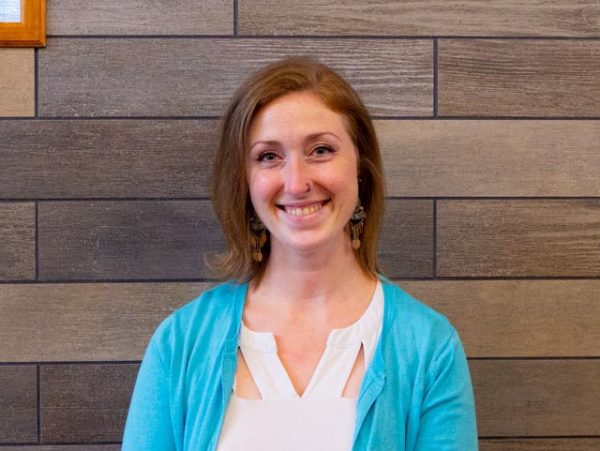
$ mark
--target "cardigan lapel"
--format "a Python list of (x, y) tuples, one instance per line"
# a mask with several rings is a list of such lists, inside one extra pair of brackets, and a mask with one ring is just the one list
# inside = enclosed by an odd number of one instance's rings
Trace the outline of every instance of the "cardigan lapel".
[(365, 374), (357, 404), (355, 429), (354, 434), (353, 441), (355, 443), (363, 423), (370, 409), (381, 393), (385, 384), (385, 368), (383, 354), (388, 332), (393, 321), (393, 309), (389, 307), (389, 303), (394, 301), (392, 299), (391, 285), (388, 279), (380, 275), (379, 278), (383, 286), (384, 294), (384, 305), (383, 322), (380, 337), (375, 350), (372, 361)]
[(236, 286), (235, 290), (232, 315), (233, 319), (223, 346), (221, 370), (222, 409), (218, 425), (210, 445), (210, 450), (215, 450), (219, 439), (228, 405), (230, 401), (234, 382), (237, 365), (237, 354), (239, 333), (242, 321), (243, 307), (245, 302), (248, 284), (247, 283)]
[(223, 353), (221, 376), (224, 406), (226, 409), (230, 399), (234, 381), (237, 364), (237, 352), (243, 312), (243, 308), (246, 298), (248, 283), (236, 285), (235, 289), (232, 316), (233, 318), (224, 344)]

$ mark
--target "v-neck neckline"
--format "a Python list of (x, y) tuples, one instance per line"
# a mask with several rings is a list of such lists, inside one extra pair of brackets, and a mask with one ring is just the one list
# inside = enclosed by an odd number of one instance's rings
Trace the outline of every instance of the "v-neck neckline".
[[(347, 350), (354, 347), (357, 355), (366, 340), (374, 334), (379, 334), (383, 321), (384, 295), (382, 283), (378, 280), (371, 299), (367, 308), (358, 320), (345, 328), (332, 329), (328, 337), (326, 345), (312, 374), (306, 387), (301, 395), (296, 391), (291, 378), (278, 353), (275, 335), (271, 332), (260, 332), (249, 329), (242, 321), (240, 330), (239, 347), (247, 347), (259, 353), (270, 354), (268, 358), (272, 359), (272, 370), (276, 372), (274, 376), (279, 383), (286, 399), (309, 399), (319, 380), (320, 375), (332, 351), (336, 349)], [(365, 373), (376, 347), (377, 337), (375, 337), (373, 349), (365, 350)]]

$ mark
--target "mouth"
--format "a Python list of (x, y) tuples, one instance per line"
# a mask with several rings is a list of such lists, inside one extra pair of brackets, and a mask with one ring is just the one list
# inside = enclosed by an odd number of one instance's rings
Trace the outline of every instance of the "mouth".
[(322, 207), (329, 201), (323, 201), (302, 205), (281, 205), (277, 206), (287, 214), (294, 217), (299, 217), (308, 216), (317, 212), (322, 209)]

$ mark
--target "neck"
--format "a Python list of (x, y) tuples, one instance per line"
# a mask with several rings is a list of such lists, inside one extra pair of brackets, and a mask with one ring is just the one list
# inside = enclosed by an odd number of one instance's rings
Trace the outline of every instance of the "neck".
[(329, 306), (338, 301), (343, 302), (350, 297), (367, 292), (374, 287), (375, 278), (363, 271), (351, 246), (350, 240), (345, 240), (337, 245), (312, 251), (300, 252), (292, 252), (287, 249), (282, 249), (273, 243), (268, 263), (260, 283), (251, 285), (251, 290), (256, 297), (267, 301), (276, 299), (279, 303), (284, 302), (290, 306), (318, 307)]

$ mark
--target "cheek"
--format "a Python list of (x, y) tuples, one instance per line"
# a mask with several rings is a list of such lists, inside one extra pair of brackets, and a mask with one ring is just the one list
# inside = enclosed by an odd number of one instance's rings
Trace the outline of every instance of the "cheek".
[(250, 172), (249, 177), (249, 188), (250, 196), (254, 204), (259, 203), (263, 203), (269, 200), (268, 198), (274, 195), (276, 191), (276, 182), (273, 177), (263, 172), (255, 173)]
[(358, 196), (358, 172), (356, 166), (353, 161), (348, 161), (345, 165), (337, 170), (335, 174), (331, 174), (330, 181), (334, 184), (337, 191), (346, 193), (348, 196), (353, 197)]

